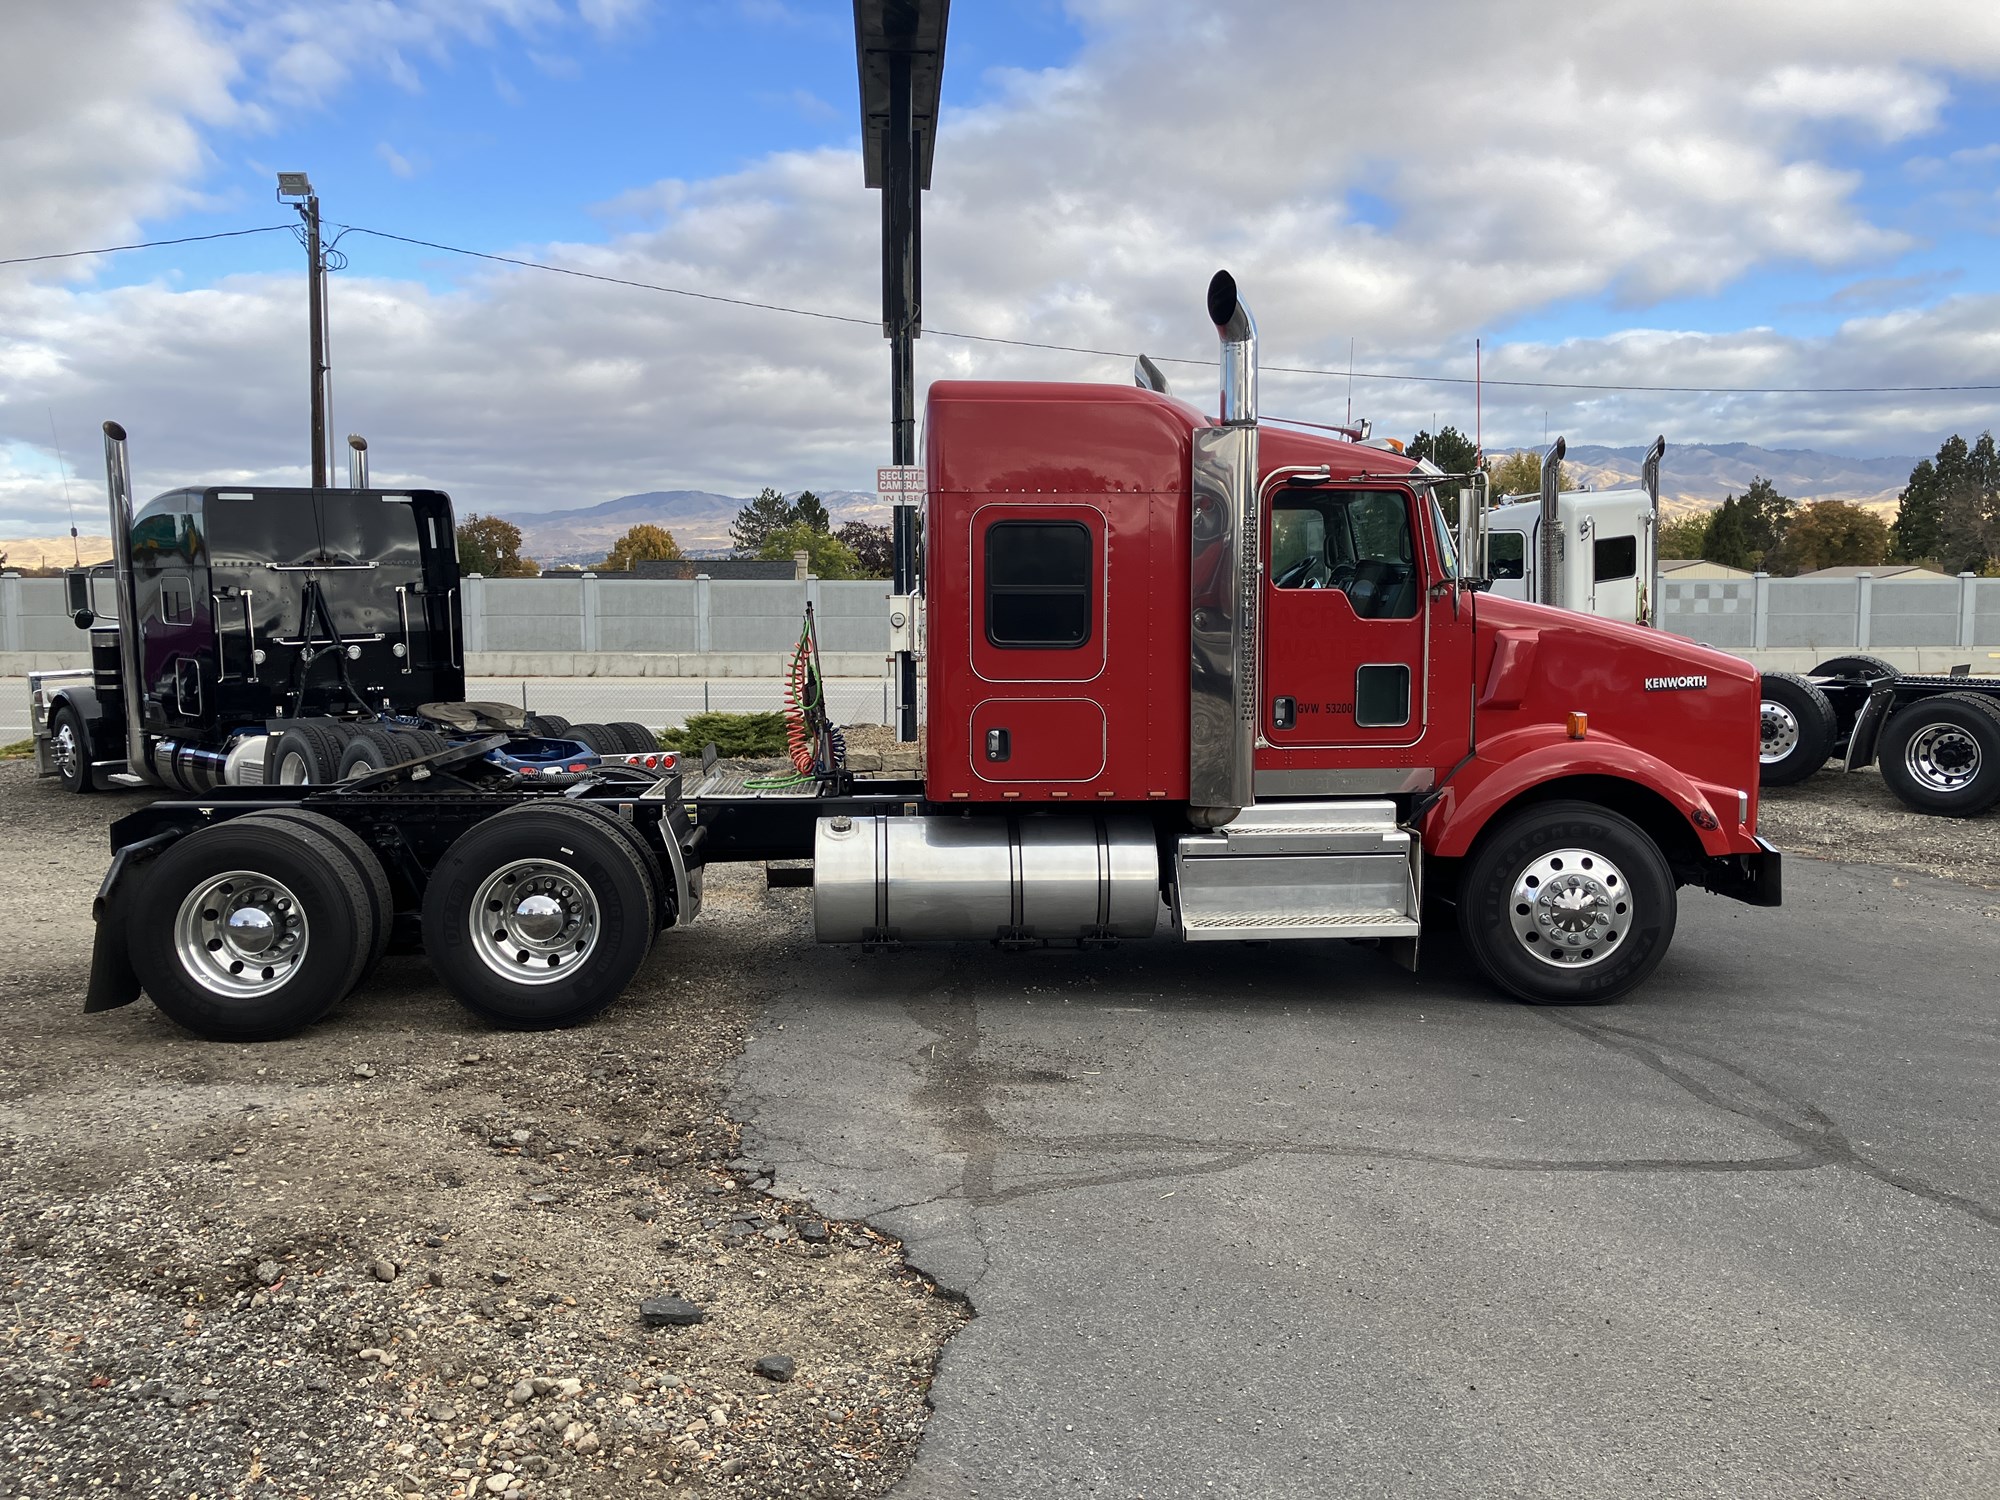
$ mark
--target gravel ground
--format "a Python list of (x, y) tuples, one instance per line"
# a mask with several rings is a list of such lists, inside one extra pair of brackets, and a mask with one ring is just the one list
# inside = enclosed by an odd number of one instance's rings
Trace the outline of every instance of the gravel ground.
[[(607, 1016), (578, 1031), (528, 1035), (485, 1031), (434, 986), (420, 958), (393, 958), (327, 1021), (287, 1043), (223, 1047), (182, 1034), (145, 1002), (99, 1017), (79, 1014), (90, 941), (89, 899), (107, 859), (105, 829), (136, 797), (67, 798), (19, 763), (0, 764), (0, 841), (34, 902), (14, 922), (16, 956), (0, 988), (0, 1486), (8, 1496), (409, 1496), (878, 1495), (909, 1467), (937, 1354), (967, 1314), (907, 1266), (894, 1240), (771, 1198), (716, 1104), (719, 1081), (758, 1018), (760, 982), (815, 963), (803, 892), (766, 890), (755, 868), (712, 870), (709, 909), (688, 934), (666, 933), (635, 986)], [(2000, 890), (2000, 812), (1966, 822), (1907, 813), (1872, 772), (1827, 774), (1763, 797), (1763, 831), (1792, 855), (1893, 866)], [(641, 1300), (683, 1298), (698, 1324), (649, 1326)]]
[[(484, 1030), (433, 984), (420, 958), (390, 958), (368, 986), (308, 1033), (283, 1043), (224, 1047), (180, 1033), (145, 1001), (102, 1016), (80, 1014), (90, 939), (89, 899), (107, 861), (105, 829), (136, 797), (69, 798), (15, 762), (0, 766), (0, 841), (32, 903), (16, 910), (14, 955), (0, 982), (0, 1484), (6, 1496), (407, 1496), (877, 1495), (909, 1466), (937, 1353), (967, 1314), (907, 1266), (893, 1240), (768, 1197), (715, 1103), (718, 1079), (756, 1020), (760, 976), (814, 961), (800, 892), (768, 892), (754, 869), (712, 871), (709, 908), (688, 934), (665, 933), (641, 977), (609, 1015), (578, 1031), (527, 1035)], [(641, 1299), (683, 1298), (696, 1325), (648, 1326)]]
[(1920, 815), (1906, 808), (1887, 788), (1878, 771), (1871, 767), (1844, 775), (1830, 768), (1793, 787), (1764, 789), (1760, 800), (1759, 831), (1786, 853), (1840, 863), (1865, 863), (1914, 872), (2000, 891), (2000, 806), (1969, 820)]

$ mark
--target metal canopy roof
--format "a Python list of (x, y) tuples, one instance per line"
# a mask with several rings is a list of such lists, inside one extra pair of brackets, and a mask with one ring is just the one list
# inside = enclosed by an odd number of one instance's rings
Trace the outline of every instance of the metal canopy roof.
[(865, 186), (881, 189), (885, 181), (884, 136), (889, 110), (889, 54), (901, 52), (910, 54), (912, 104), (917, 141), (916, 162), (918, 187), (929, 189), (945, 47), (949, 0), (855, 0), (856, 41), (862, 109)]

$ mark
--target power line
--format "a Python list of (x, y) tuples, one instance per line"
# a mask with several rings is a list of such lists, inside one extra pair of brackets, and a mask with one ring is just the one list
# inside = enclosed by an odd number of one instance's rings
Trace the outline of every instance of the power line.
[[(352, 232), (512, 266), (717, 303), (874, 328), (880, 320), (704, 292), (601, 274), (349, 225), (339, 226)], [(1904, 394), (2000, 391), (2000, 383), (1908, 386), (1788, 387), (1719, 387), (1521, 380), (1484, 378), (1485, 385), (1527, 389), (1727, 395)], [(1404, 373), (1264, 365), (1264, 372), (1330, 378), (1459, 385), (1480, 384), (1474, 377), (1452, 377)], [(1137, 351), (1113, 350), (931, 328), (926, 330), (931, 336), (998, 345), (1121, 359), (1135, 359)], [(1170, 356), (1153, 356), (1156, 362), (1213, 368), (1216, 361)]]
[[(474, 259), (632, 289), (855, 326), (878, 328), (880, 320), (678, 287), (592, 272), (349, 224), (339, 224), (341, 230)], [(1485, 378), (1483, 384), (1506, 388), (1662, 394), (1734, 395), (1824, 395), (1973, 393), (2000, 391), (2000, 382), (1897, 386), (1779, 387), (1731, 387)], [(1, 267), (208, 241), (293, 229), (292, 225), (281, 224), (209, 234), (0, 260)], [(1399, 372), (1336, 370), (1315, 367), (1264, 365), (1266, 373), (1338, 379), (1465, 386), (1480, 383), (1475, 377), (1453, 377)], [(1104, 358), (1133, 359), (1136, 352), (1013, 338), (934, 328), (927, 330), (933, 337)], [(1215, 361), (1160, 355), (1155, 362), (1213, 368)]]
[(0, 266), (24, 264), (85, 257), (127, 251), (179, 245), (266, 233), (292, 229), (288, 224), (265, 226), (176, 238), (64, 252), (0, 259)]

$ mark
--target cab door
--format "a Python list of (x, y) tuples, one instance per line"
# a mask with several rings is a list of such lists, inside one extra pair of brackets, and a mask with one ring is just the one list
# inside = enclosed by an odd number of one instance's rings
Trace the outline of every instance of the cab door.
[(1267, 520), (1261, 700), (1261, 738), (1274, 748), (1394, 751), (1393, 762), (1409, 763), (1408, 750), (1424, 741), (1431, 715), (1429, 686), (1434, 609), (1441, 603), (1450, 619), (1452, 589), (1434, 592), (1423, 534), (1429, 505), (1410, 490), (1376, 483), (1282, 488), (1275, 492)]

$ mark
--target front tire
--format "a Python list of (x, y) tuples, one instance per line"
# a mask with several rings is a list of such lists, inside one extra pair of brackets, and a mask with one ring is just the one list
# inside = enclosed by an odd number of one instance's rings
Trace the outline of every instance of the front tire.
[(2000, 801), (2000, 703), (1976, 693), (1950, 693), (1912, 702), (1896, 712), (1882, 732), (1877, 758), (1885, 783), (1906, 806), (1923, 813), (1961, 817), (1977, 816)]
[(1459, 904), (1461, 932), (1490, 981), (1513, 996), (1535, 1004), (1603, 1004), (1619, 998), (1641, 984), (1659, 964), (1672, 940), (1677, 914), (1676, 886), (1669, 866), (1654, 841), (1632, 821), (1605, 808), (1582, 802), (1552, 802), (1526, 807), (1485, 834), (1463, 871)]
[(268, 1040), (288, 1035), (319, 1019), (353, 988), (377, 937), (370, 894), (341, 850), (313, 829), (245, 818), (198, 830), (175, 843), (143, 874), (130, 919), (129, 942), (134, 970), (158, 1008), (179, 1024), (211, 1040), (239, 1042)]
[(1831, 752), (1837, 733), (1837, 716), (1824, 692), (1801, 676), (1783, 672), (1765, 672), (1761, 677), (1759, 780), (1763, 786), (1783, 786), (1802, 781), (1821, 769)]
[(50, 719), (50, 752), (61, 784), (65, 790), (74, 794), (90, 794), (98, 789), (92, 766), (94, 752), (86, 725), (73, 707), (64, 702)]
[(655, 898), (649, 871), (621, 834), (590, 815), (529, 804), (510, 809), (472, 827), (447, 850), (432, 873), (425, 896), (423, 922), (426, 950), (441, 981), (467, 1008), (490, 1022), (519, 1030), (577, 1025), (606, 1009), (630, 981), (650, 951), (655, 929)]

